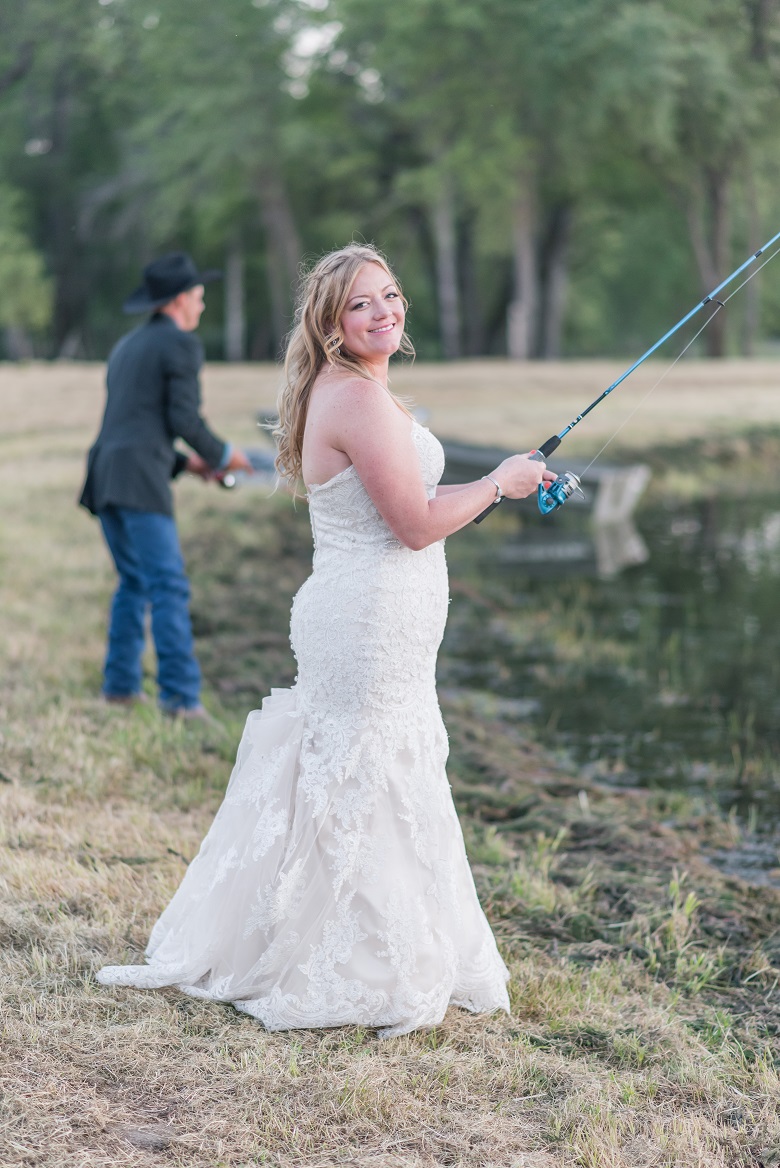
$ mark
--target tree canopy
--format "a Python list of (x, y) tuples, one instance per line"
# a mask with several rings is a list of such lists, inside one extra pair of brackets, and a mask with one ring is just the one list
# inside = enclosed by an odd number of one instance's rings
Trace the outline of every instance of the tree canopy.
[[(389, 255), (412, 302), (411, 332), (422, 357), (509, 355), (519, 358), (640, 352), (780, 224), (775, 188), (780, 130), (780, 0), (495, 0), (394, 0), (390, 6), (347, 0), (60, 0), (55, 8), (48, 0), (0, 1), (0, 326), (6, 358), (31, 355), (102, 357), (126, 325), (119, 308), (144, 262), (166, 250), (187, 248), (201, 264), (225, 269), (224, 293), (211, 292), (202, 331), (211, 358), (275, 358), (287, 331), (301, 263), (352, 238), (372, 239)], [(755, 351), (780, 339), (780, 264), (762, 274), (705, 335), (710, 355)]]

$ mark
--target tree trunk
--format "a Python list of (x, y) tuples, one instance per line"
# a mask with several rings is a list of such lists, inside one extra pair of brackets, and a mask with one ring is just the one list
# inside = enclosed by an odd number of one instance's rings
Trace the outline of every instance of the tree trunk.
[(686, 204), (686, 214), (691, 242), (693, 249), (702, 288), (708, 293), (716, 284), (716, 276), (715, 267), (707, 237), (705, 221), (704, 198), (702, 194), (694, 200), (689, 200)]
[(539, 354), (543, 359), (557, 359), (561, 357), (563, 328), (568, 286), (568, 254), (571, 231), (572, 209), (570, 204), (560, 203), (551, 209), (543, 242), (541, 261), (541, 290)]
[[(760, 298), (760, 282), (752, 278), (743, 290), (744, 306), (742, 349), (744, 356), (751, 357), (755, 355), (757, 337), (759, 332), (761, 311)], [(748, 165), (746, 173), (746, 196), (748, 227), (748, 245), (754, 252), (763, 242), (759, 237), (760, 227), (760, 218), (758, 204), (758, 198), (752, 166)]]
[(769, 42), (769, 29), (772, 16), (773, 0), (748, 0), (746, 7), (751, 33), (750, 56), (753, 61), (765, 62), (768, 56)]
[(286, 189), (279, 175), (268, 167), (259, 172), (258, 181), (261, 218), (265, 230), (269, 285), (272, 307), (272, 323), (275, 346), (279, 350), (291, 325), (293, 301), (298, 289), (301, 247), (297, 229)]
[[(707, 293), (711, 292), (725, 275), (729, 259), (730, 224), (729, 209), (729, 177), (726, 171), (712, 171), (706, 175), (704, 189), (700, 189), (698, 198), (688, 200), (686, 209), (690, 235), (703, 289)], [(726, 313), (722, 308), (714, 316), (705, 333), (707, 356), (720, 359), (726, 352)]]
[(244, 250), (240, 238), (236, 237), (231, 241), (226, 255), (224, 293), (224, 345), (226, 361), (239, 362), (244, 359), (245, 344)]
[(31, 41), (23, 42), (17, 49), (15, 59), (0, 76), (0, 94), (11, 88), (27, 74), (32, 66), (34, 58), (35, 46)]
[(89, 275), (83, 257), (83, 249), (77, 232), (78, 216), (77, 197), (68, 174), (68, 160), (71, 148), (71, 129), (76, 81), (68, 74), (66, 62), (54, 80), (52, 120), (52, 147), (47, 159), (48, 165), (46, 216), (46, 233), (50, 255), (49, 263), (54, 279), (54, 301), (52, 327), (54, 350), (58, 357), (73, 359), (83, 354), (82, 335), (87, 300)]
[(727, 274), (726, 269), (730, 259), (730, 227), (729, 178), (724, 172), (714, 172), (709, 177), (710, 197), (714, 254), (717, 275), (720, 280)]
[(249, 349), (249, 360), (254, 361), (274, 360), (278, 354), (273, 342), (269, 323), (266, 319), (262, 318), (255, 322), (250, 334)]
[(520, 187), (513, 211), (512, 233), (513, 251), (513, 291), (507, 314), (507, 351), (510, 358), (516, 360), (526, 360), (531, 358), (537, 310), (537, 269), (535, 251), (535, 205), (530, 182), (526, 182)]
[(31, 339), (23, 327), (16, 325), (6, 326), (4, 331), (5, 347), (8, 359), (12, 361), (24, 361), (34, 359), (34, 350)]
[[(728, 178), (723, 172), (710, 175), (709, 188), (712, 226), (713, 252), (717, 283), (727, 275), (730, 257), (729, 253), (730, 229)], [(721, 309), (706, 332), (708, 357), (723, 358), (726, 354), (727, 312)]]
[(454, 198), (451, 181), (445, 177), (441, 182), (437, 198), (432, 211), (432, 225), (436, 254), (436, 277), (440, 335), (443, 355), (448, 360), (456, 359), (461, 355), (460, 340), (460, 317), (457, 272), (457, 255)]
[(60, 341), (57, 353), (58, 360), (74, 360), (85, 357), (84, 348), (81, 332), (78, 325), (74, 325)]
[(486, 350), (486, 340), (483, 313), (478, 282), (474, 242), (474, 214), (465, 218), (462, 225), (459, 254), (460, 258), (459, 267), (462, 278), (463, 324), (465, 353), (471, 357), (483, 354)]

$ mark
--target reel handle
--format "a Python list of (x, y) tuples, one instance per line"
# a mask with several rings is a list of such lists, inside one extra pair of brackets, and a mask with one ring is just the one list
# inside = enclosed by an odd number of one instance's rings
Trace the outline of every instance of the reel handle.
[[(536, 450), (530, 453), (529, 458), (530, 461), (546, 461), (547, 457), (560, 445), (560, 439), (557, 435), (553, 435)], [(475, 518), (474, 522), (479, 525), (503, 500), (503, 498), (497, 500), (492, 503)], [(539, 491), (543, 489), (540, 484)]]
[(547, 515), (557, 508), (562, 506), (577, 491), (584, 499), (584, 493), (581, 488), (579, 477), (572, 472), (565, 472), (547, 486), (540, 484), (537, 491), (537, 500), (539, 509), (542, 515)]

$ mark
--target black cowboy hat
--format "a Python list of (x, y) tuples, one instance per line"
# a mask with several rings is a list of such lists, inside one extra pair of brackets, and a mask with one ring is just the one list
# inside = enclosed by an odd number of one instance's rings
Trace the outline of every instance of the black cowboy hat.
[(166, 255), (148, 264), (143, 270), (143, 282), (128, 298), (123, 305), (123, 311), (129, 314), (149, 311), (162, 306), (174, 299), (177, 295), (194, 287), (221, 278), (222, 272), (215, 270), (198, 271), (192, 259), (187, 253), (178, 252)]

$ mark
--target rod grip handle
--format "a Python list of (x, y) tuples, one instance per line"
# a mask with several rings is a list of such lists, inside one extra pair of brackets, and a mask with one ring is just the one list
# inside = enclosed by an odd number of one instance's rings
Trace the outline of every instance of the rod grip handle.
[(503, 500), (503, 498), (494, 501), (475, 518), (474, 522), (477, 524), (481, 523), (496, 507), (498, 507)]
[(541, 459), (545, 459), (557, 449), (561, 442), (560, 437), (556, 434), (554, 434), (541, 445), (536, 453), (541, 456)]
[[(545, 461), (548, 456), (560, 445), (561, 440), (557, 435), (553, 435), (529, 456), (530, 460), (539, 461)], [(500, 503), (503, 500), (497, 500), (491, 504), (482, 512), (478, 515), (474, 521), (477, 524), (481, 523)]]

